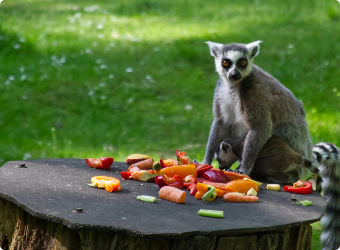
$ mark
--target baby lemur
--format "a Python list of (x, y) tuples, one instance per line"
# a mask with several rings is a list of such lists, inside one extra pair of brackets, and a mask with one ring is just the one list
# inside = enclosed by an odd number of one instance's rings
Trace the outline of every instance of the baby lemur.
[[(260, 40), (249, 44), (240, 44), (234, 43), (225, 45), (211, 42), (207, 42), (210, 48), (211, 55), (215, 58), (215, 64), (219, 79), (215, 91), (213, 105), (213, 110), (214, 118), (209, 135), (205, 157), (202, 163), (211, 164), (214, 157), (214, 153), (217, 152), (221, 143), (225, 138), (230, 139), (237, 139), (244, 138), (244, 148), (242, 154), (240, 171), (248, 175), (251, 173), (256, 159), (260, 151), (271, 136), (277, 136), (286, 142), (290, 148), (313, 163), (316, 167), (318, 164), (312, 154), (312, 144), (305, 119), (305, 114), (302, 105), (294, 96), (290, 90), (285, 87), (275, 78), (260, 68), (253, 64), (254, 57), (258, 55)], [(307, 168), (301, 168), (299, 172), (299, 180), (309, 174)]]
[[(285, 141), (276, 136), (272, 136), (265, 144), (259, 153), (256, 159), (250, 176), (255, 179), (264, 179), (276, 183), (293, 183), (299, 180), (300, 172), (304, 167), (317, 174), (317, 191), (321, 192), (321, 184), (322, 180), (319, 174), (319, 170), (313, 163), (291, 149)], [(215, 154), (215, 157), (219, 164), (220, 169), (228, 169), (237, 161), (243, 160), (242, 159), (243, 150), (245, 141), (245, 136), (242, 139), (238, 140), (227, 139), (222, 142), (219, 149)]]

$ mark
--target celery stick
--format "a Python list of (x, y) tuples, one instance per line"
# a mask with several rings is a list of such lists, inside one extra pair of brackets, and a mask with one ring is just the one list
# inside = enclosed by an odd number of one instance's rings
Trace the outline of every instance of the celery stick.
[(140, 195), (142, 196), (137, 196), (137, 199), (142, 201), (149, 202), (154, 202), (158, 199), (157, 198), (152, 196)]
[(306, 200), (298, 202), (304, 206), (308, 206), (312, 205), (312, 201)]
[(223, 211), (209, 210), (201, 209), (198, 211), (198, 215), (203, 216), (211, 217), (222, 218), (224, 213)]

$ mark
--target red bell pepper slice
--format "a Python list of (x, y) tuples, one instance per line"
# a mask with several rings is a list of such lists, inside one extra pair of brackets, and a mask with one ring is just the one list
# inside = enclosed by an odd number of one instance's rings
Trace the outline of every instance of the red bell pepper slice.
[(293, 186), (284, 186), (284, 191), (301, 194), (308, 194), (312, 193), (313, 189), (312, 187), (312, 183), (308, 181), (299, 181), (295, 183), (294, 182)]
[(88, 166), (92, 168), (107, 169), (112, 165), (114, 159), (109, 157), (103, 157), (99, 159), (91, 158), (89, 158), (85, 159), (86, 162)]
[(194, 176), (190, 175), (186, 176), (183, 180), (183, 186), (185, 187), (189, 187), (192, 183), (196, 183), (196, 178)]
[(158, 175), (160, 176), (156, 176), (155, 179), (156, 183), (160, 188), (164, 186), (170, 186), (180, 189), (184, 188), (183, 187), (183, 182), (182, 178), (178, 175), (176, 175), (172, 178), (170, 178), (165, 175)]
[(133, 179), (132, 174), (134, 172), (123, 171), (125, 172), (122, 172), (120, 173), (123, 179), (127, 180), (128, 179)]
[(197, 177), (203, 177), (202, 175), (204, 172), (209, 170), (213, 168), (214, 167), (207, 164), (202, 164), (200, 165), (196, 168), (197, 172)]
[(196, 183), (192, 183), (191, 185), (187, 187), (187, 190), (190, 190), (190, 195), (193, 196), (195, 195), (197, 191), (198, 191), (196, 187)]

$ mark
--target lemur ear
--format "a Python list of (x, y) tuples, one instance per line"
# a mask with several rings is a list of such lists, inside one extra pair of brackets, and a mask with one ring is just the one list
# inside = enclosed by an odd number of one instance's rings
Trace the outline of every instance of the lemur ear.
[(259, 53), (260, 46), (259, 44), (263, 42), (259, 40), (260, 41), (256, 41), (246, 45), (247, 48), (250, 53), (251, 53), (251, 57), (254, 57), (258, 55)]
[(222, 53), (222, 50), (223, 44), (216, 43), (208, 41), (209, 42), (206, 42), (210, 48), (210, 52), (212, 56), (216, 58), (217, 57)]

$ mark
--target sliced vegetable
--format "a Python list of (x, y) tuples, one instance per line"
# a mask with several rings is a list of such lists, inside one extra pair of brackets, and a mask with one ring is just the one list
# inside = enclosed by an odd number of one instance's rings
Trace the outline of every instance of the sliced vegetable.
[(195, 177), (191, 175), (187, 175), (183, 180), (183, 186), (185, 187), (189, 187), (192, 183), (196, 183), (196, 179)]
[(159, 198), (163, 199), (177, 203), (183, 203), (185, 202), (186, 192), (176, 188), (169, 186), (165, 186), (161, 188), (159, 192)]
[(103, 157), (98, 159), (93, 158), (89, 158), (85, 159), (86, 162), (89, 167), (94, 168), (105, 169), (109, 168), (112, 164), (114, 160), (113, 158), (107, 157)]
[(123, 179), (125, 180), (129, 179), (133, 179), (132, 173), (134, 172), (132, 172), (124, 171), (120, 173)]
[(216, 188), (210, 186), (205, 194), (203, 195), (202, 200), (207, 201), (213, 201), (217, 196)]
[(147, 155), (139, 154), (131, 154), (133, 155), (129, 155), (126, 159), (126, 163), (127, 165), (131, 165), (138, 162), (139, 162), (150, 158), (152, 158)]
[(222, 172), (224, 171), (218, 170), (207, 170), (201, 174), (201, 178), (202, 177), (206, 179), (211, 182), (226, 183), (230, 181), (227, 176)]
[(247, 178), (244, 178), (244, 180), (248, 180), (252, 181), (256, 184), (257, 184), (258, 187), (260, 187), (263, 183)]
[(248, 196), (257, 196), (257, 192), (252, 188), (249, 190), (248, 191), (246, 194)]
[(224, 174), (228, 177), (230, 181), (239, 179), (243, 179), (245, 178), (252, 179), (248, 176), (243, 174), (241, 174), (234, 172), (228, 171), (224, 171)]
[(167, 167), (162, 169), (161, 172), (162, 173), (169, 177), (173, 177), (174, 175), (178, 175), (183, 179), (188, 175), (193, 175), (191, 176), (197, 177), (197, 172), (195, 168), (195, 165), (191, 164), (187, 165), (184, 165)]
[(295, 193), (304, 194), (308, 194), (312, 193), (313, 189), (312, 187), (312, 183), (308, 181), (300, 181), (299, 179), (299, 181), (293, 184), (293, 186), (284, 186), (284, 191)]
[(198, 177), (202, 177), (202, 173), (204, 173), (204, 172), (209, 170), (213, 168), (214, 167), (207, 164), (203, 164), (199, 165), (197, 168), (196, 166), (197, 174)]
[(180, 153), (177, 149), (176, 152), (176, 153), (178, 164), (183, 165), (188, 164), (190, 160), (190, 158), (188, 157), (186, 152), (185, 151), (181, 152)]
[(258, 197), (256, 196), (246, 196), (237, 194), (233, 194), (230, 193), (226, 194), (225, 194), (223, 198), (224, 198), (224, 201), (231, 202), (258, 202)]
[(159, 173), (161, 169), (161, 165), (160, 165), (159, 161), (157, 161), (153, 163), (153, 168), (155, 172), (155, 173)]
[(158, 176), (158, 174), (155, 174), (150, 171), (143, 170), (139, 170), (141, 171), (132, 172), (131, 177), (135, 180), (137, 180), (145, 182), (149, 181)]
[(171, 159), (165, 159), (167, 160), (160, 159), (160, 162), (161, 168), (165, 168), (173, 166), (173, 160)]
[(188, 188), (187, 186), (187, 190), (190, 190), (190, 195), (193, 196), (195, 195), (197, 191), (196, 184), (197, 183), (192, 183)]
[(248, 180), (243, 180), (238, 179), (240, 180), (234, 180), (226, 184), (226, 187), (235, 189), (239, 192), (242, 193), (246, 193), (249, 189), (253, 188), (254, 190), (258, 192), (259, 190), (258, 186), (253, 182)]
[(132, 168), (137, 167), (141, 170), (147, 169), (151, 169), (153, 165), (153, 160), (151, 158), (147, 158), (149, 159), (143, 160), (141, 161), (131, 165), (128, 169), (129, 172), (131, 169)]
[(122, 190), (121, 186), (120, 185), (120, 181), (117, 179), (113, 177), (103, 176), (95, 176), (91, 178), (91, 186), (100, 188), (104, 188), (105, 190), (109, 192), (118, 191)]
[(226, 185), (226, 183), (222, 183), (212, 182), (204, 181), (203, 184), (209, 185), (224, 191), (224, 193), (237, 192), (237, 190), (233, 188), (228, 188)]
[(224, 213), (223, 211), (209, 210), (200, 209), (198, 212), (198, 215), (203, 216), (210, 217), (221, 218), (223, 217)]
[(280, 185), (278, 184), (267, 184), (266, 188), (270, 190), (276, 191), (280, 190)]
[(157, 198), (152, 196), (140, 195), (141, 196), (137, 196), (137, 199), (142, 201), (149, 202), (154, 202), (158, 199)]
[(308, 200), (305, 200), (298, 202), (304, 206), (309, 206), (314, 205), (311, 203), (313, 202)]
[[(215, 199), (217, 197), (215, 196), (222, 197), (223, 197), (224, 193), (223, 191), (214, 187), (201, 183), (197, 183), (196, 186), (197, 191), (195, 194), (195, 198), (198, 199), (202, 199), (206, 201), (211, 201)], [(206, 195), (205, 197), (203, 196)], [(209, 192), (211, 193), (208, 193)]]
[(182, 178), (178, 175), (176, 175), (172, 178), (168, 177), (165, 175), (158, 175), (155, 179), (156, 184), (161, 188), (164, 186), (170, 186), (180, 189), (184, 188), (183, 187), (183, 182)]

